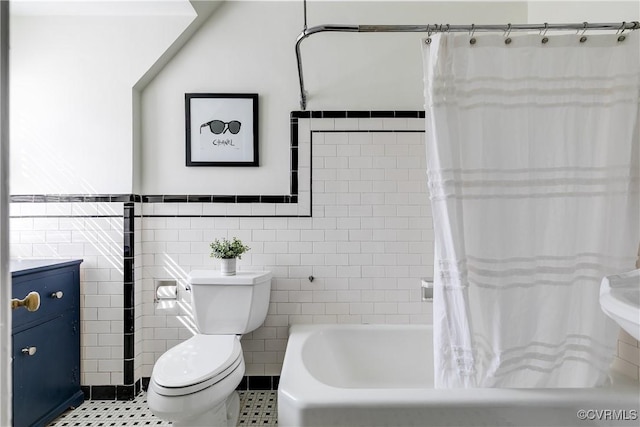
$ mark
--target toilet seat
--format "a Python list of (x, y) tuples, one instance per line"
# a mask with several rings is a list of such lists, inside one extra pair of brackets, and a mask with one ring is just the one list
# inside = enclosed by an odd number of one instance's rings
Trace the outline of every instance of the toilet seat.
[(202, 390), (215, 384), (225, 378), (241, 365), (243, 360), (241, 345), (236, 335), (202, 335), (198, 334), (164, 353), (157, 361), (152, 372), (151, 380), (158, 394), (169, 396), (176, 396), (190, 394)]

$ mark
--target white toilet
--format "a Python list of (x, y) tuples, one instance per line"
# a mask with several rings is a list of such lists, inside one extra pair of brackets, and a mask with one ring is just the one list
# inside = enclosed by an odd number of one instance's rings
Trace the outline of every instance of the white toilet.
[(235, 276), (222, 276), (218, 270), (195, 270), (190, 273), (189, 282), (191, 289), (193, 313), (199, 333), (164, 353), (155, 363), (147, 392), (147, 402), (152, 413), (161, 419), (173, 422), (173, 426), (236, 426), (239, 413), (239, 397), (235, 390), (241, 381), (245, 371), (245, 367), (240, 340), (240, 335), (257, 329), (265, 320), (269, 303), (271, 283), (271, 272), (238, 271)]

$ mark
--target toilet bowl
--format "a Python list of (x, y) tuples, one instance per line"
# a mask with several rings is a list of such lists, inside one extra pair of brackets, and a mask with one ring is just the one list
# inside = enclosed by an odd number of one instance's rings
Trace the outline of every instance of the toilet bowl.
[(237, 424), (240, 403), (236, 389), (246, 371), (239, 335), (256, 329), (264, 322), (269, 300), (271, 277), (269, 272), (238, 272), (236, 279), (221, 278), (218, 271), (199, 270), (191, 273), (189, 279), (191, 287), (194, 316), (199, 333), (165, 352), (154, 365), (147, 392), (147, 403), (152, 413), (161, 419), (173, 422), (174, 427), (219, 426), (233, 426)]

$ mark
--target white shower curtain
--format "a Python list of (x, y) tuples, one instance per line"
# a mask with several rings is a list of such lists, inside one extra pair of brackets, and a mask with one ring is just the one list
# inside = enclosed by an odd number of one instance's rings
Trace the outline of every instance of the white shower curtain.
[(547, 44), (537, 35), (512, 35), (509, 45), (502, 34), (476, 35), (472, 46), (468, 34), (438, 34), (423, 42), (425, 81), (428, 177), (435, 233), (434, 316), (435, 379), (437, 387), (586, 387), (606, 384), (619, 328), (603, 314), (598, 303), (601, 277), (634, 269), (640, 234), (638, 183), (639, 156), (640, 32), (633, 32), (620, 42), (615, 34), (586, 34), (587, 40), (581, 44), (579, 35), (547, 35)]

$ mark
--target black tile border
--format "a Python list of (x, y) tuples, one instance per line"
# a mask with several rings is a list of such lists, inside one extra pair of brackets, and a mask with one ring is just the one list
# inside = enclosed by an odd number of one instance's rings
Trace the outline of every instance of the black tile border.
[[(280, 380), (280, 376), (244, 376), (235, 390), (242, 391), (263, 391), (267, 390), (272, 391), (276, 391), (278, 388)], [(142, 377), (139, 381), (142, 390), (147, 391), (151, 377)], [(115, 386), (83, 386), (83, 390), (88, 387), (117, 387)], [(93, 398), (96, 400), (105, 400), (103, 399)], [(84, 396), (87, 396), (86, 391)]]
[[(292, 189), (292, 194), (286, 195), (165, 195), (139, 195), (135, 194), (123, 195), (82, 195), (78, 194), (58, 195), (10, 195), (10, 203), (85, 203), (96, 202), (119, 203), (234, 203), (297, 203), (298, 197), (297, 186), (297, 169), (291, 171)], [(107, 217), (115, 215), (84, 215), (92, 217)], [(297, 166), (298, 159), (296, 150), (295, 161), (290, 164)], [(74, 217), (82, 215), (57, 215), (67, 217)], [(30, 217), (34, 215), (20, 216), (13, 217)], [(47, 216), (45, 215), (35, 215), (36, 216)]]
[(58, 194), (29, 194), (25, 195), (10, 195), (10, 202), (15, 203), (79, 203), (112, 202), (124, 203), (131, 202), (142, 202), (142, 196), (135, 194)]
[[(286, 195), (205, 195), (199, 194), (165, 195), (115, 194), (59, 194), (10, 195), (11, 203), (49, 203), (94, 202), (153, 203), (298, 203), (299, 174), (298, 163), (298, 131), (299, 119), (317, 118), (321, 119), (340, 118), (425, 118), (425, 110), (389, 110), (385, 111), (347, 110), (327, 110), (325, 111), (291, 111), (290, 116), (290, 150), (291, 154), (290, 169), (290, 194)], [(390, 132), (402, 132), (403, 130), (390, 130)], [(334, 132), (344, 132), (349, 130), (337, 130)]]
[[(146, 387), (143, 388), (144, 379), (140, 379), (131, 385), (103, 385), (81, 386), (81, 389), (84, 394), (85, 401), (90, 400), (105, 400), (116, 401), (133, 400), (143, 389), (146, 390)], [(147, 380), (147, 386), (148, 384), (148, 378)]]
[(328, 110), (326, 111), (291, 111), (291, 119), (328, 118), (425, 118), (425, 110), (373, 110), (369, 111), (365, 110)]
[[(245, 203), (297, 203), (297, 192), (291, 195), (146, 195), (142, 196), (142, 203), (230, 203), (234, 204)], [(293, 171), (295, 178), (297, 181), (297, 171)]]
[(135, 203), (131, 202), (124, 203), (123, 222), (123, 261), (124, 265), (123, 272), (124, 276), (123, 287), (123, 322), (124, 326), (123, 331), (123, 379), (124, 385), (118, 386), (117, 395), (128, 396), (135, 397), (135, 296), (135, 273), (134, 268), (135, 246)]

